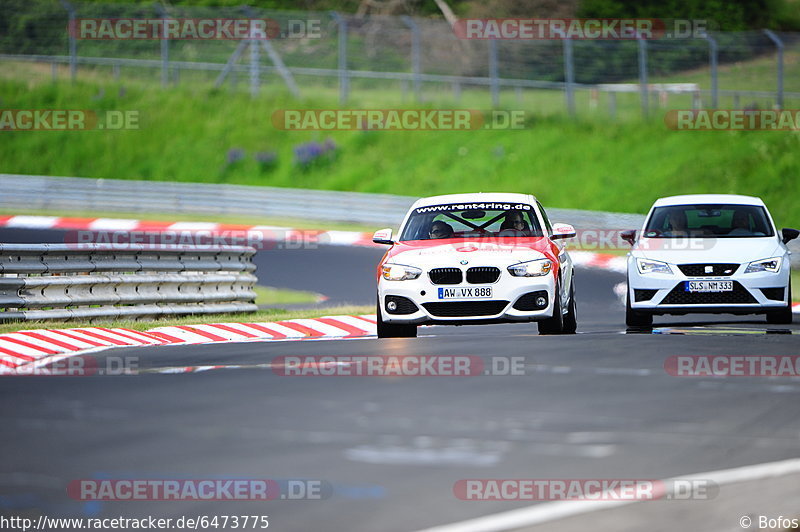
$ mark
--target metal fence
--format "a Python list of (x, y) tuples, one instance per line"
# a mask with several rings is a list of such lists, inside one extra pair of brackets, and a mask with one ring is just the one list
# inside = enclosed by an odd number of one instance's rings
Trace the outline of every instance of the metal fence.
[(256, 282), (252, 260), (255, 249), (248, 247), (181, 246), (150, 248), (136, 245), (108, 246), (93, 244), (0, 244), (0, 322), (49, 319), (58, 320), (101, 318), (106, 319), (132, 319), (195, 314), (249, 312), (257, 310), (253, 288)]
[[(346, 15), (334, 12), (279, 12), (245, 7), (237, 8), (77, 3), (31, 0), (21, 9), (2, 13), (8, 31), (0, 33), (0, 61), (50, 62), (53, 77), (60, 75), (58, 65), (68, 65), (71, 78), (100, 74), (115, 79), (151, 80), (166, 87), (182, 83), (245, 84), (254, 95), (266, 91), (287, 90), (297, 96), (328, 88), (344, 105), (355, 91), (380, 88), (384, 94), (393, 88), (399, 101), (433, 102), (444, 95), (460, 102), (463, 90), (479, 88), (495, 107), (519, 102), (534, 90), (543, 105), (554, 105), (542, 91), (558, 96), (558, 106), (571, 112), (603, 106), (614, 115), (618, 106), (635, 104), (645, 114), (656, 107), (789, 107), (800, 100), (799, 78), (784, 79), (785, 54), (800, 48), (800, 34), (763, 31), (712, 33), (700, 38), (627, 41), (593, 40), (460, 40), (446, 21), (426, 18)], [(81, 39), (68, 30), (70, 22), (90, 18), (233, 19), (246, 17), (273, 20), (284, 36), (267, 40)], [(754, 81), (737, 79), (735, 63), (755, 58), (764, 58), (763, 75)]]

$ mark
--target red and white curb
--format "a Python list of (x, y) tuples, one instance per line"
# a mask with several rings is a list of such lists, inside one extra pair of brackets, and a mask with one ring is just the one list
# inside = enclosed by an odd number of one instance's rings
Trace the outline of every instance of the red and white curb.
[(309, 245), (320, 244), (374, 247), (379, 245), (372, 243), (372, 233), (347, 231), (300, 229), (279, 226), (261, 225), (230, 224), (207, 222), (184, 222), (146, 221), (131, 219), (101, 218), (85, 218), (23, 215), (0, 215), (0, 227), (28, 229), (46, 229), (93, 232), (99, 235), (75, 235), (75, 243), (130, 244), (149, 244), (146, 234), (164, 234), (157, 244), (178, 244), (253, 245), (257, 248), (271, 242), (284, 242), (287, 248), (298, 248)]
[(135, 331), (130, 329), (94, 327), (58, 330), (50, 329), (25, 330), (0, 335), (0, 375), (32, 374), (32, 370), (68, 356), (88, 353), (111, 348), (157, 345), (191, 345), (222, 342), (234, 342), (356, 338), (377, 335), (374, 315), (330, 316), (311, 319), (299, 319), (265, 323), (229, 323), (205, 324), (159, 327), (146, 331)]

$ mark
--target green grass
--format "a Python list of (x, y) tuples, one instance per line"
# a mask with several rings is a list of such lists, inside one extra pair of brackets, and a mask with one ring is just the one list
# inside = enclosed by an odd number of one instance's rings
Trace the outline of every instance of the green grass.
[(259, 305), (282, 305), (295, 304), (316, 303), (320, 300), (321, 295), (313, 292), (296, 290), (262, 286), (255, 286), (254, 290), (256, 294), (256, 298), (255, 303)]
[(248, 323), (271, 322), (302, 318), (312, 318), (330, 315), (352, 315), (371, 314), (376, 311), (373, 305), (365, 306), (349, 306), (331, 307), (323, 309), (299, 310), (269, 309), (247, 314), (229, 314), (201, 315), (178, 318), (168, 318), (157, 320), (136, 321), (130, 320), (102, 321), (74, 321), (70, 322), (54, 321), (0, 323), (0, 334), (22, 330), (41, 329), (61, 329), (97, 326), (127, 328), (140, 331), (144, 331), (157, 327), (206, 323), (246, 322)]
[[(634, 212), (645, 212), (656, 197), (680, 193), (722, 192), (751, 194), (764, 197), (780, 225), (800, 225), (800, 213), (793, 207), (800, 192), (800, 136), (791, 132), (675, 132), (667, 129), (661, 121), (621, 121), (613, 124), (599, 117), (571, 120), (556, 116), (532, 118), (524, 130), (452, 132), (438, 131), (377, 132), (341, 131), (328, 133), (278, 131), (269, 121), (272, 109), (335, 106), (335, 102), (320, 100), (297, 102), (276, 96), (252, 100), (244, 94), (209, 91), (127, 89), (124, 95), (108, 84), (103, 97), (97, 98), (99, 86), (86, 83), (50, 85), (0, 80), (0, 93), (6, 108), (59, 108), (140, 109), (142, 129), (129, 131), (37, 132), (4, 132), (0, 150), (0, 172), (231, 183), (419, 195), (492, 190), (535, 193), (546, 206)], [(340, 147), (336, 160), (314, 169), (300, 170), (292, 162), (292, 148), (299, 143), (331, 136)], [(251, 154), (268, 149), (278, 152), (278, 166), (271, 171), (261, 172)], [(239, 165), (225, 170), (226, 153), (231, 148), (242, 148), (250, 155)]]

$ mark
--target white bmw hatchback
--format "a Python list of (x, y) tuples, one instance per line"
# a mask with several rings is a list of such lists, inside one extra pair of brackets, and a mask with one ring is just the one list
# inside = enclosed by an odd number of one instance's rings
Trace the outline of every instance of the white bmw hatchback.
[(544, 210), (533, 196), (508, 193), (476, 193), (438, 196), (420, 199), (411, 207), (402, 224), (397, 238), (392, 238), (391, 228), (376, 232), (372, 241), (391, 246), (378, 265), (377, 278), (377, 329), (379, 337), (414, 337), (419, 324), (470, 324), (536, 320), (541, 334), (574, 333), (577, 325), (572, 262), (564, 246), (564, 240), (575, 236), (575, 228), (566, 224), (551, 224)]
[(627, 270), (628, 285), (626, 307), (626, 325), (633, 327), (647, 327), (652, 325), (654, 315), (700, 313), (765, 314), (769, 323), (789, 324), (792, 320), (792, 303), (790, 277), (791, 261), (786, 243), (800, 235), (797, 230), (785, 228), (779, 233), (763, 201), (755, 197), (735, 195), (684, 195), (658, 199), (653, 206), (638, 237), (635, 231), (626, 231), (621, 236), (634, 246), (628, 255)]

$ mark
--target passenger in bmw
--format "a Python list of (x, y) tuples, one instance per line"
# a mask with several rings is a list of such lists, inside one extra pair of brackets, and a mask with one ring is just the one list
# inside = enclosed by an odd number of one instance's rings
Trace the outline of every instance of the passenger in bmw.
[(452, 226), (445, 222), (440, 220), (432, 222), (429, 234), (429, 238), (434, 239), (451, 238), (454, 232)]

